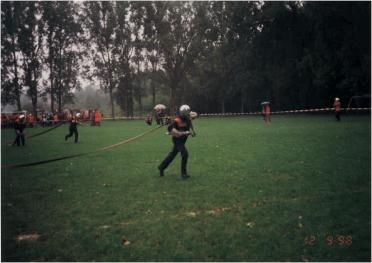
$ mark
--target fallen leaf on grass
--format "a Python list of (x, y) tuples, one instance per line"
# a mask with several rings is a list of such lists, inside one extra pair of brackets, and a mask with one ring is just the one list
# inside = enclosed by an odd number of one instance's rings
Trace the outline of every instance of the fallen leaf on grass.
[(255, 222), (247, 222), (246, 225), (247, 226), (251, 228), (253, 228), (255, 226)]
[(58, 189), (58, 192), (62, 192), (63, 190), (62, 189)]
[(123, 226), (134, 224), (137, 222), (134, 221), (124, 221), (119, 224)]
[(196, 217), (196, 213), (194, 212), (189, 212), (187, 213), (186, 214), (186, 215), (192, 217)]
[(130, 242), (124, 235), (122, 238), (122, 243), (124, 246), (128, 246), (130, 243)]
[(99, 229), (107, 229), (111, 227), (107, 225), (102, 225), (104, 226), (100, 226)]
[(213, 215), (221, 213), (227, 210), (230, 210), (230, 208), (222, 207), (223, 208), (215, 207), (217, 208), (213, 208), (213, 210), (209, 210), (205, 212), (208, 214)]
[(22, 235), (18, 235), (16, 238), (17, 241), (34, 241), (39, 239), (40, 235), (38, 234), (24, 234)]

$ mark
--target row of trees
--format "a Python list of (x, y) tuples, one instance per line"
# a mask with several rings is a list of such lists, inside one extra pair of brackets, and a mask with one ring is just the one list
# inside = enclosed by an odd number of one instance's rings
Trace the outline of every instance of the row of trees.
[(270, 100), (276, 109), (286, 109), (294, 107), (313, 107), (329, 105), (333, 97), (338, 96), (345, 100), (355, 94), (370, 94), (370, 59), (371, 53), (370, 2), (160, 2), (85, 2), (81, 3), (56, 1), (52, 2), (2, 2), (2, 34), (1, 38), (2, 50), (2, 104), (11, 103), (22, 109), (20, 95), (25, 92), (30, 98), (35, 112), (40, 98), (49, 98), (51, 110), (60, 109), (73, 100), (73, 91), (81, 86), (78, 80), (83, 78), (94, 80), (109, 95), (112, 115), (115, 116), (115, 102), (128, 116), (132, 115), (137, 104), (137, 110), (142, 110), (142, 101), (145, 96), (151, 96), (154, 105), (160, 91), (165, 91), (171, 108), (182, 103), (187, 103), (200, 112), (215, 112), (256, 110), (262, 100)]

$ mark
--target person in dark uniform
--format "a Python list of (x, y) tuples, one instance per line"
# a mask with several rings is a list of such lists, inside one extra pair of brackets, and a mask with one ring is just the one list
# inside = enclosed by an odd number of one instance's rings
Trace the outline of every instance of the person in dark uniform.
[(164, 125), (164, 120), (163, 122), (164, 114), (164, 109), (156, 109), (155, 112), (155, 118), (157, 125)]
[(65, 136), (65, 140), (66, 142), (68, 138), (73, 136), (74, 134), (75, 136), (75, 143), (79, 142), (78, 141), (78, 132), (77, 125), (79, 124), (78, 119), (80, 117), (80, 113), (77, 113), (70, 121), (69, 132), (70, 133)]
[(160, 172), (160, 176), (164, 176), (164, 171), (173, 160), (180, 151), (182, 157), (181, 170), (181, 178), (186, 179), (190, 177), (187, 173), (187, 168), (188, 152), (185, 146), (185, 144), (189, 135), (195, 136), (196, 135), (189, 115), (190, 111), (190, 107), (187, 105), (181, 105), (179, 115), (175, 119), (168, 127), (168, 132), (172, 137), (173, 145), (172, 149), (161, 163), (158, 168)]
[(152, 116), (150, 115), (148, 115), (145, 120), (146, 123), (151, 126), (152, 124)]
[(22, 143), (23, 146), (25, 146), (25, 141), (24, 130), (26, 127), (25, 119), (25, 115), (21, 114), (16, 122), (14, 128), (15, 126), (16, 138), (14, 142), (16, 142), (12, 144), (14, 145), (16, 143), (18, 147)]

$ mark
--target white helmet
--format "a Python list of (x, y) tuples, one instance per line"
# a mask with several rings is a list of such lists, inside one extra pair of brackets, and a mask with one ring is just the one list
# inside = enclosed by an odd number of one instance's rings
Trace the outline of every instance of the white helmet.
[(25, 118), (25, 116), (26, 115), (22, 114), (18, 117), (21, 119)]
[(334, 99), (337, 101), (341, 100), (337, 97)]
[(82, 115), (80, 113), (76, 113), (76, 117), (78, 118)]
[(190, 107), (187, 105), (182, 105), (179, 110), (180, 114), (181, 115), (185, 116), (189, 114), (190, 112)]

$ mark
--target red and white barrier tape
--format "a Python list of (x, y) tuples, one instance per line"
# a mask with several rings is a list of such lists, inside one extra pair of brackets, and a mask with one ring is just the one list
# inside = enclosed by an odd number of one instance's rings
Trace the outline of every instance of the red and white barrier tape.
[[(308, 109), (296, 110), (276, 111), (270, 112), (270, 114), (280, 114), (295, 113), (314, 112), (319, 112), (334, 111), (334, 108), (320, 108), (316, 109)], [(199, 115), (200, 117), (207, 116), (230, 116), (249, 115), (261, 115), (264, 113), (262, 112), (248, 112), (244, 113), (208, 113), (204, 114), (204, 113)], [(341, 111), (359, 111), (366, 110), (371, 111), (371, 108), (341, 108)]]
[[(295, 110), (275, 111), (269, 113), (271, 114), (281, 114), (294, 113), (315, 112), (319, 112), (334, 111), (334, 108), (318, 108), (314, 109), (309, 109)], [(209, 116), (238, 116), (243, 115), (241, 116), (250, 115), (261, 115), (263, 114), (260, 110), (255, 112), (233, 113), (202, 113), (198, 115), (198, 117)], [(115, 117), (115, 120), (143, 120), (147, 118), (147, 116), (135, 116), (131, 117)], [(341, 111), (367, 111), (365, 110), (371, 111), (371, 108), (341, 108)], [(113, 118), (103, 118), (103, 120), (113, 120)]]

